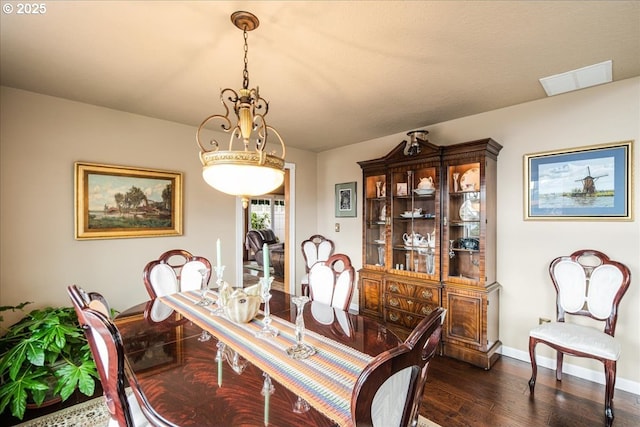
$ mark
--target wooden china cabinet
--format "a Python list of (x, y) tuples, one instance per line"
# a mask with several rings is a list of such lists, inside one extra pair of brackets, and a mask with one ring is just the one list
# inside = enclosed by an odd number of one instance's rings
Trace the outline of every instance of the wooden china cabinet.
[(426, 316), (439, 305), (447, 309), (443, 334), (443, 354), (489, 369), (498, 356), (497, 351), (501, 345), (498, 336), (499, 285), (496, 280), (496, 185), (497, 155), (502, 147), (491, 138), (443, 147), (435, 146), (426, 140), (426, 131), (409, 132), (410, 141), (404, 141), (382, 158), (359, 162), (363, 172), (363, 267), (359, 272), (360, 313), (383, 320), (389, 328), (403, 338)]

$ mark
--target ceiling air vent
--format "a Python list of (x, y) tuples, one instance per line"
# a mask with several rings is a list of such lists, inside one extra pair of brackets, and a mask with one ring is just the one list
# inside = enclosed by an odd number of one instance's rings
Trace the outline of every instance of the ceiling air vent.
[(567, 72), (538, 79), (549, 97), (550, 96), (598, 85), (611, 82), (612, 80), (612, 61), (609, 60), (604, 62), (588, 66)]

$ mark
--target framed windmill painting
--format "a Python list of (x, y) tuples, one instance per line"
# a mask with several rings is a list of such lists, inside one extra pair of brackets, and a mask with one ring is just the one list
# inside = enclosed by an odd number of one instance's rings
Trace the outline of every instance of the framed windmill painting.
[(632, 220), (632, 140), (614, 143), (589, 146), (560, 151), (551, 151), (524, 155), (524, 220)]

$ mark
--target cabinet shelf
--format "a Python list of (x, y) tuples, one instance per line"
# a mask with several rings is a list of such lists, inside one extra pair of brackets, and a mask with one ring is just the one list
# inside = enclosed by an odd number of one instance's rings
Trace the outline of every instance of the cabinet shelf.
[(435, 251), (435, 248), (424, 247), (420, 246), (414, 246), (412, 247), (400, 245), (396, 245), (392, 248), (396, 250), (411, 251), (409, 250), (417, 251), (421, 251), (425, 254), (429, 253), (428, 252), (429, 250), (432, 255)]
[(454, 197), (460, 197), (466, 195), (471, 195), (476, 194), (476, 196), (470, 198), (474, 198), (476, 199), (480, 198), (480, 192), (478, 191), (453, 191), (449, 193), (449, 196)]
[(425, 220), (433, 220), (436, 218), (434, 214), (433, 216), (426, 217), (424, 216), (410, 218), (400, 217), (395, 217), (394, 220), (399, 221), (405, 222), (409, 222), (412, 220), (418, 221)]
[(477, 253), (481, 252), (478, 250), (472, 249), (456, 248), (451, 249), (455, 252), (470, 253)]
[(479, 218), (478, 220), (455, 220), (449, 221), (449, 226), (462, 226), (476, 224), (480, 223), (480, 222)]

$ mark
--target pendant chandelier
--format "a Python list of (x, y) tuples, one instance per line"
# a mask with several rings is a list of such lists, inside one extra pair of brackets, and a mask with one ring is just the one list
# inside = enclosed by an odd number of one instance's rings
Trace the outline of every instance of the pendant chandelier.
[[(241, 197), (244, 209), (246, 208), (250, 197), (268, 193), (278, 188), (284, 182), (284, 168), (285, 146), (281, 137), (275, 129), (268, 125), (265, 118), (269, 107), (268, 102), (260, 96), (258, 87), (249, 89), (248, 56), (248, 33), (259, 26), (259, 18), (248, 12), (238, 11), (231, 14), (231, 20), (236, 27), (243, 31), (244, 41), (244, 64), (242, 89), (237, 92), (230, 88), (223, 89), (220, 94), (220, 100), (225, 109), (225, 115), (217, 114), (207, 117), (199, 126), (196, 135), (196, 141), (201, 150), (199, 155), (203, 168), (203, 177), (207, 184), (224, 193)], [(208, 142), (209, 149), (202, 143), (201, 134), (206, 125), (217, 119), (223, 131), (230, 134), (228, 149), (224, 150), (214, 138)], [(273, 135), (277, 137), (280, 146), (278, 151), (267, 151), (268, 138)], [(234, 113), (236, 124), (232, 123), (230, 116), (231, 109)]]

